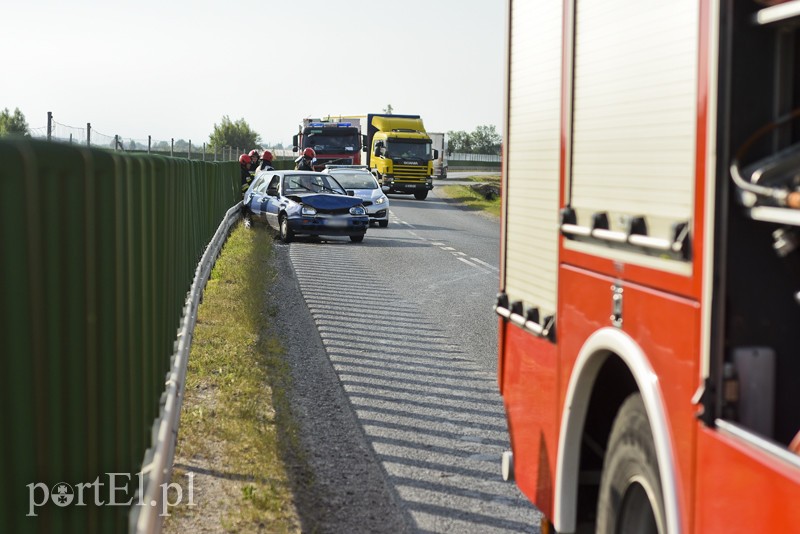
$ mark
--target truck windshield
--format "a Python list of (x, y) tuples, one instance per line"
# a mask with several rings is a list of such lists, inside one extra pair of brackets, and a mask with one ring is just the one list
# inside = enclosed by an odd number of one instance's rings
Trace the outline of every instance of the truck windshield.
[(423, 143), (391, 140), (387, 142), (386, 157), (431, 160), (431, 146), (430, 142)]
[(334, 130), (330, 132), (318, 130), (311, 130), (306, 133), (303, 148), (311, 147), (318, 153), (349, 152), (356, 152), (360, 148), (358, 135), (353, 132)]

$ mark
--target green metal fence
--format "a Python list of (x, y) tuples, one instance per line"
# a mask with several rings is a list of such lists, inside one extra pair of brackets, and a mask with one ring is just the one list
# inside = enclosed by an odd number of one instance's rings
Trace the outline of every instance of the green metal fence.
[(204, 162), (158, 156), (128, 155), (95, 149), (20, 139), (0, 141), (0, 532), (119, 532), (127, 530), (127, 517), (145, 451), (152, 442), (151, 430), (158, 409), (186, 296), (200, 257), (227, 210), (240, 199), (238, 163)]

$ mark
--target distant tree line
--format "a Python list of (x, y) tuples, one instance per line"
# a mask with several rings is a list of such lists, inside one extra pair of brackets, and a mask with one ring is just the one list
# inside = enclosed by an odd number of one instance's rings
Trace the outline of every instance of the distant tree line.
[(17, 107), (12, 115), (6, 107), (0, 114), (0, 136), (5, 135), (29, 135), (29, 128), (24, 115)]
[(502, 137), (498, 134), (494, 125), (483, 125), (477, 127), (471, 134), (464, 131), (447, 131), (448, 149), (448, 155), (455, 153), (488, 154), (494, 154), (499, 155), (502, 141)]

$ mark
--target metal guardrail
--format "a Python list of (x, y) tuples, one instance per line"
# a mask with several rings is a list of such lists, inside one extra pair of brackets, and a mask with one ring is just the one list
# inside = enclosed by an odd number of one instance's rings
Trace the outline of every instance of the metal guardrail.
[(141, 471), (146, 474), (143, 485), (144, 494), (140, 500), (150, 505), (132, 507), (129, 524), (129, 533), (145, 533), (160, 532), (163, 520), (162, 510), (166, 510), (164, 487), (170, 480), (177, 439), (180, 413), (184, 395), (187, 364), (201, 297), (212, 270), (232, 227), (241, 218), (241, 202), (229, 210), (216, 232), (197, 267), (191, 289), (187, 297), (180, 329), (177, 337), (175, 354), (171, 357), (172, 367), (166, 385), (166, 390), (161, 403), (160, 416), (153, 425), (154, 447), (146, 452), (145, 461)]
[[(229, 211), (241, 199), (238, 164), (205, 162), (159, 156), (135, 155), (34, 140), (0, 140), (0, 427), (0, 530), (11, 532), (120, 532), (129, 529), (130, 500), (136, 491), (138, 475), (147, 450), (154, 444), (153, 421), (175, 411), (161, 407), (175, 384), (172, 376), (164, 399), (165, 376), (174, 369), (175, 335), (187, 306), (187, 293), (198, 270), (198, 262)], [(115, 483), (127, 491), (109, 492), (109, 485)]]

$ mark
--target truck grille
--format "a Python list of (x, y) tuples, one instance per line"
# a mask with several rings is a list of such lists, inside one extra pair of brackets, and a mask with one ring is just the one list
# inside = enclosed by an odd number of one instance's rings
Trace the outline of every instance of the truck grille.
[(395, 165), (393, 169), (394, 171), (394, 176), (396, 180), (413, 181), (425, 181), (428, 176), (428, 169), (427, 165), (423, 166), (403, 165)]
[(314, 168), (324, 168), (325, 164), (348, 165), (353, 165), (353, 158), (345, 158), (347, 157), (337, 158), (317, 157), (317, 158), (314, 164)]

